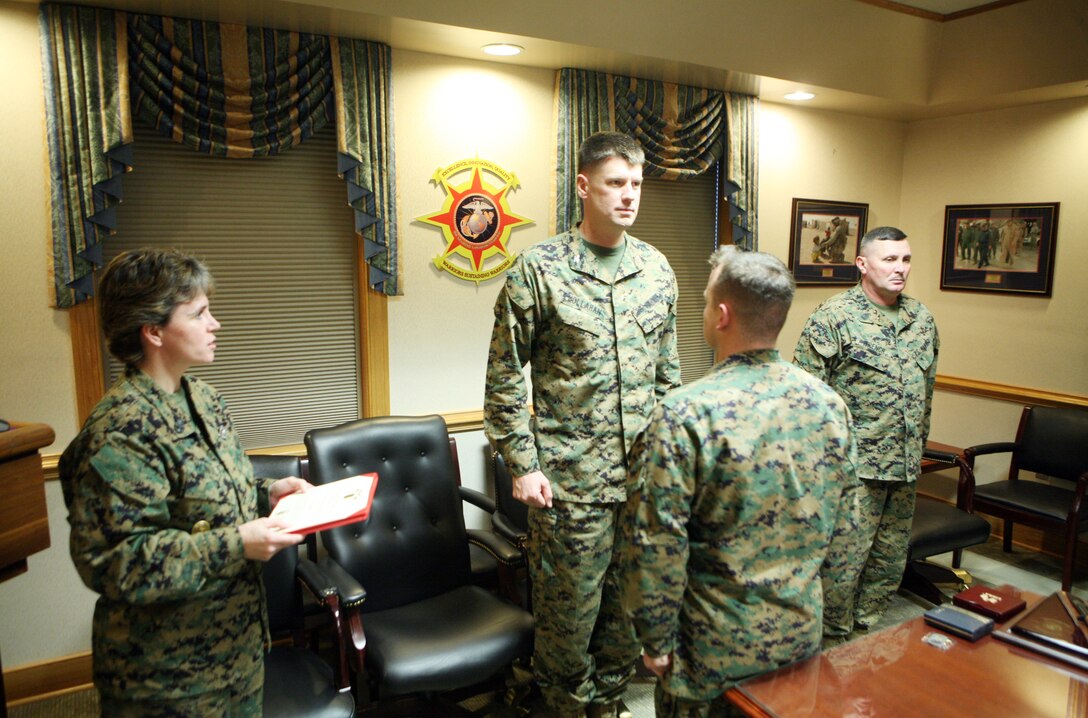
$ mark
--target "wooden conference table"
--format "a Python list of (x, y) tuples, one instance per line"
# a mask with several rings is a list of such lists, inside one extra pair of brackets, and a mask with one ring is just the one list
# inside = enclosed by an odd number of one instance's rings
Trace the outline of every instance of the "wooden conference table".
[[(1020, 716), (1038, 718), (1088, 715), (1088, 672), (987, 636), (973, 643), (927, 626), (920, 617), (841, 645), (809, 659), (748, 680), (725, 694), (747, 715), (762, 718), (841, 718), (845, 716)], [(953, 645), (945, 651), (921, 640), (931, 631), (951, 638)], [(1024, 592), (1030, 606), (1041, 597)]]

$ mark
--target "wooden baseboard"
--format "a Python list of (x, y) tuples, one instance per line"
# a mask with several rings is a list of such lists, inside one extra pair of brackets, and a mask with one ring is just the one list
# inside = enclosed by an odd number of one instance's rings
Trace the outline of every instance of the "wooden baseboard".
[(6, 697), (9, 704), (38, 699), (92, 685), (92, 658), (91, 651), (57, 658), (4, 671), (3, 677)]

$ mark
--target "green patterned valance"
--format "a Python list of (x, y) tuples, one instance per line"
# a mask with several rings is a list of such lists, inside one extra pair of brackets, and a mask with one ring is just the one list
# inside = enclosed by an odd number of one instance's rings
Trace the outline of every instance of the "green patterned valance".
[(734, 225), (733, 243), (750, 249), (755, 247), (755, 209), (756, 175), (755, 98), (706, 89), (567, 68), (557, 72), (556, 101), (558, 140), (554, 232), (573, 225), (581, 212), (575, 189), (577, 151), (585, 137), (603, 129), (623, 132), (637, 139), (646, 152), (645, 175), (672, 179), (701, 174), (718, 161), (723, 161), (723, 195), (730, 203), (730, 218)]
[(332, 121), (334, 96), (328, 37), (193, 20), (131, 14), (128, 18), (133, 107), (136, 115), (166, 135), (201, 152), (220, 157), (245, 158), (273, 155), (296, 145)]
[(171, 138), (214, 157), (247, 158), (273, 155), (302, 142), (331, 121), (336, 121), (339, 139), (337, 169), (344, 179), (373, 288), (391, 296), (399, 293), (389, 47), (377, 43), (203, 21), (45, 4), (41, 12), (52, 183), (54, 279), (57, 307), (70, 306), (92, 294), (92, 270), (102, 262), (101, 241), (115, 227), (111, 207), (120, 197), (119, 175), (132, 164), (125, 153), (132, 136), (130, 110)]

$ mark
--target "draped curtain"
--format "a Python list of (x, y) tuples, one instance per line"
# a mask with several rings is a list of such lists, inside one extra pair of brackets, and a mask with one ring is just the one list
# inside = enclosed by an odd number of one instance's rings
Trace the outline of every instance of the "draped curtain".
[(132, 130), (128, 92), (128, 70), (126, 34), (123, 15), (110, 10), (84, 7), (43, 5), (39, 18), (42, 42), (42, 61), (45, 92), (50, 179), (53, 301), (57, 307), (69, 307), (91, 295), (93, 268), (102, 264), (102, 240), (116, 228), (115, 206), (122, 196), (121, 178), (131, 167)]
[(635, 138), (646, 151), (645, 175), (673, 179), (704, 173), (716, 161), (722, 161), (723, 197), (728, 201), (734, 244), (751, 250), (756, 246), (756, 148), (755, 121), (756, 97), (583, 70), (564, 68), (556, 76), (556, 123), (558, 130), (554, 231), (559, 231), (576, 223), (581, 209), (575, 190), (577, 152), (583, 140), (594, 132), (608, 130), (623, 132)]
[[(370, 286), (390, 296), (398, 293), (394, 168), (389, 47), (364, 41), (209, 22), (44, 4), (41, 11), (50, 154), (54, 229), (54, 290), (57, 307), (71, 306), (92, 294), (92, 270), (102, 262), (101, 241), (116, 229), (109, 207), (120, 198), (120, 173), (130, 167), (131, 112), (168, 136), (203, 153), (223, 158), (248, 158), (274, 155), (303, 141), (333, 120), (338, 134), (337, 172), (343, 177), (368, 266)], [(110, 117), (115, 107), (119, 118), (111, 122), (80, 121), (80, 117)], [(85, 170), (103, 165), (112, 172), (104, 177)], [(82, 113), (66, 110), (65, 99), (81, 108)], [(66, 159), (75, 152), (81, 162)], [(82, 79), (90, 73), (95, 83)]]

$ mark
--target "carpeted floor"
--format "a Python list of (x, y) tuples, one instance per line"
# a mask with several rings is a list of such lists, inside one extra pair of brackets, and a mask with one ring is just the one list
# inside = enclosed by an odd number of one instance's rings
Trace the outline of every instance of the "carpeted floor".
[[(1007, 555), (1001, 550), (1000, 541), (992, 540), (987, 544), (965, 551), (963, 565), (979, 582), (989, 585), (1012, 584), (1043, 595), (1059, 589), (1061, 567), (1058, 559), (1019, 548)], [(98, 718), (97, 696), (93, 689), (85, 689), (9, 707), (9, 718)], [(896, 594), (884, 617), (874, 630), (879, 630), (919, 616), (931, 605), (910, 594)], [(625, 702), (635, 718), (654, 718), (653, 698), (654, 683), (649, 679), (639, 679), (632, 683), (625, 697)], [(1074, 592), (1088, 599), (1088, 577), (1074, 583)], [(488, 703), (487, 695), (465, 702), (466, 706), (473, 709)], [(506, 718), (517, 714), (513, 711), (497, 710), (491, 713), (492, 718)], [(936, 563), (947, 563), (951, 556), (936, 557)]]

